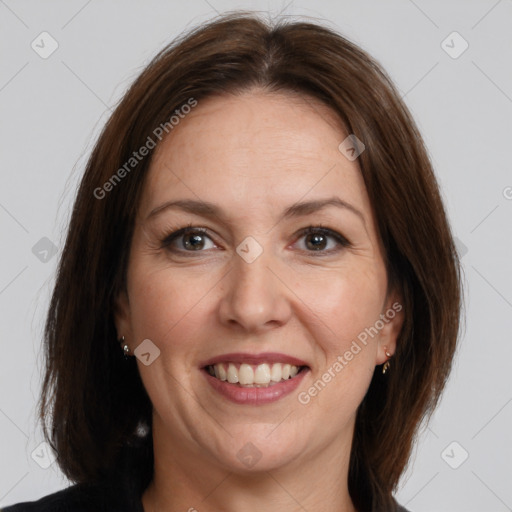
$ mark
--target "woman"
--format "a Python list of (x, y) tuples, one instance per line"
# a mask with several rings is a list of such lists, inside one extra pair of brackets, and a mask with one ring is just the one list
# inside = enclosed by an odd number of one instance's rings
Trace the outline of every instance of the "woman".
[(283, 23), (272, 27), (249, 13), (234, 13), (199, 27), (160, 52), (130, 88), (110, 118), (95, 147), (79, 189), (49, 311), (45, 333), (47, 364), (39, 411), (46, 438), (56, 451), (60, 468), (74, 485), (38, 501), (8, 507), (5, 512), (67, 510), (188, 511), (281, 510), (405, 511), (392, 496), (407, 463), (421, 422), (434, 411), (449, 375), (457, 340), (460, 300), (459, 263), (436, 180), (416, 125), (386, 74), (372, 58), (340, 35), (313, 23)]

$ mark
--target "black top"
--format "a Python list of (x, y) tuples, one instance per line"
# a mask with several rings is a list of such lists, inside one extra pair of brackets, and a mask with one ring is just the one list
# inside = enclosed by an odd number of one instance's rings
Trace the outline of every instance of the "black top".
[(76, 484), (65, 489), (46, 496), (36, 501), (19, 503), (0, 510), (0, 512), (144, 512), (140, 496), (133, 496), (133, 494), (127, 493), (115, 485), (111, 486), (85, 486)]
[[(100, 479), (99, 483), (92, 484), (74, 484), (67, 488), (43, 497), (36, 501), (18, 503), (1, 509), (0, 512), (144, 512), (141, 497), (149, 481), (149, 477), (143, 478), (153, 466), (152, 453), (152, 443), (146, 443), (142, 437), (135, 440), (121, 449), (113, 476)], [(152, 455), (148, 459), (148, 454)]]

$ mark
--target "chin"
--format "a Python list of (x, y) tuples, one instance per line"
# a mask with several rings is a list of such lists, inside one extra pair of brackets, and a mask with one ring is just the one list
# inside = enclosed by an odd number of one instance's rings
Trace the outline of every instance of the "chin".
[[(217, 454), (216, 459), (221, 462), (230, 471), (242, 474), (255, 474), (260, 472), (276, 470), (293, 463), (303, 455), (305, 447), (302, 446), (303, 442), (294, 442), (295, 437), (288, 435), (278, 436), (276, 432), (269, 434), (273, 430), (264, 424), (264, 428), (259, 435), (253, 431), (244, 435), (235, 436), (229, 440), (229, 445), (225, 446), (221, 453)], [(271, 426), (275, 429), (276, 425)]]

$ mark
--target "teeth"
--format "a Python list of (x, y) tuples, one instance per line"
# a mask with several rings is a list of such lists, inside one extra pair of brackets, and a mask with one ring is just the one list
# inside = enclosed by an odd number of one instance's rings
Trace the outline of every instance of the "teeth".
[(271, 380), (274, 382), (278, 382), (281, 380), (282, 374), (282, 365), (276, 364), (275, 363), (272, 367), (271, 374)]
[(270, 364), (265, 363), (258, 365), (252, 365), (244, 363), (240, 364), (239, 369), (235, 364), (231, 363), (227, 364), (227, 370), (224, 363), (208, 367), (209, 373), (219, 379), (234, 384), (238, 383), (242, 386), (247, 387), (265, 387), (296, 376), (300, 368), (294, 365), (278, 363)]
[[(217, 365), (218, 367), (218, 371), (217, 368), (215, 369), (216, 375), (216, 377), (223, 381), (227, 380), (227, 373), (223, 365)], [(218, 376), (217, 374), (217, 370), (219, 374)]]
[(230, 363), (228, 367), (227, 374), (227, 378), (228, 382), (233, 383), (238, 383), (239, 379), (238, 372), (234, 364)]
[(267, 384), (271, 381), (270, 377), (271, 375), (270, 370), (270, 366), (267, 364), (262, 364), (258, 366), (257, 366), (256, 370), (254, 373), (254, 383), (259, 384)]
[(254, 382), (254, 373), (253, 369), (250, 365), (246, 364), (241, 364), (238, 374), (239, 384), (244, 385), (253, 384)]

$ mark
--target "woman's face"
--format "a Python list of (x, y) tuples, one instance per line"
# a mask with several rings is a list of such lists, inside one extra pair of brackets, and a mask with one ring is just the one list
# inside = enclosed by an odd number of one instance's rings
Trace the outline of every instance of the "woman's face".
[[(154, 435), (186, 460), (242, 472), (273, 469), (329, 456), (334, 461), (333, 453), (349, 453), (356, 412), (368, 388), (376, 366), (386, 361), (385, 347), (393, 354), (402, 319), (395, 295), (387, 297), (387, 275), (365, 186), (356, 160), (348, 160), (337, 147), (347, 137), (331, 111), (313, 99), (254, 90), (237, 96), (211, 98), (200, 102), (157, 148), (145, 185), (134, 232), (128, 268), (127, 296), (119, 297), (116, 323), (119, 335), (124, 335), (133, 353), (140, 344), (137, 365), (154, 409)], [(284, 381), (289, 363), (308, 367)], [(217, 366), (218, 378), (210, 375), (207, 363), (217, 361), (227, 373)], [(189, 225), (195, 229), (172, 239), (171, 234)], [(186, 209), (169, 203), (187, 200)], [(310, 226), (327, 231), (303, 232)], [(262, 383), (260, 387), (248, 384), (254, 380)]]

